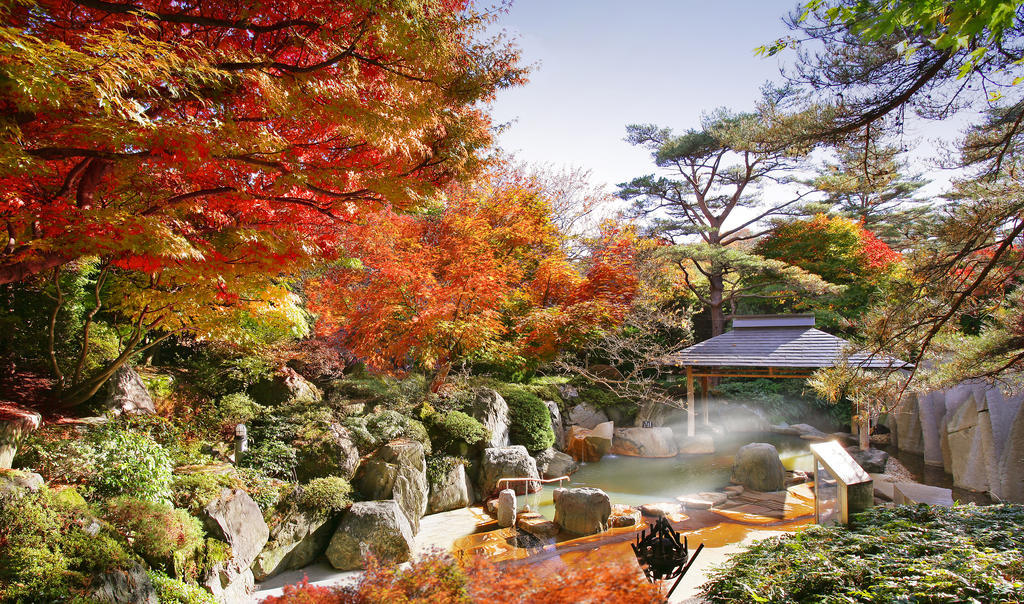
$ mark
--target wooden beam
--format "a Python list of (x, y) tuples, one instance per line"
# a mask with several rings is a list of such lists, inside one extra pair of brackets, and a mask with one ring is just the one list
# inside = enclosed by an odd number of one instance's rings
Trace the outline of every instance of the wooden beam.
[(694, 390), (694, 376), (692, 367), (686, 366), (687, 392), (687, 436), (695, 436), (695, 413)]

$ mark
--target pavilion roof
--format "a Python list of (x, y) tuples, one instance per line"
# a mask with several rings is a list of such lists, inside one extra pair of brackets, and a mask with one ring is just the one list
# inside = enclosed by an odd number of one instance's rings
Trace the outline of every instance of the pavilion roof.
[[(750, 367), (818, 368), (835, 366), (843, 360), (843, 350), (851, 345), (846, 340), (814, 328), (815, 323), (814, 314), (797, 315), (759, 315), (733, 316), (733, 330), (666, 356), (662, 361), (663, 365), (682, 367), (689, 366), (712, 367)], [(848, 364), (867, 369), (887, 369), (912, 367), (907, 363), (889, 356), (855, 353), (845, 359)]]

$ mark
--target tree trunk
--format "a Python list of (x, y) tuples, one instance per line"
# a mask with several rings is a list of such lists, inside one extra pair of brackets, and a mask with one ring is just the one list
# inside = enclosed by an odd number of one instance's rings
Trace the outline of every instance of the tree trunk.
[(870, 414), (865, 410), (860, 413), (859, 432), (859, 446), (861, 451), (867, 451), (870, 447)]
[(709, 307), (711, 318), (711, 336), (715, 337), (724, 333), (725, 321), (725, 317), (723, 309), (724, 285), (723, 279), (721, 274), (712, 274), (709, 278)]
[(430, 392), (436, 394), (444, 385), (452, 366), (450, 361), (446, 361), (439, 364), (430, 383)]

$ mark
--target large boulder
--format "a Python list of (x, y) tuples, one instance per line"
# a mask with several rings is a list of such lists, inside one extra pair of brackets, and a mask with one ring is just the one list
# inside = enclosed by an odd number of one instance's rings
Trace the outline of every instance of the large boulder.
[(339, 476), (349, 480), (353, 478), (360, 463), (360, 455), (349, 429), (333, 421), (321, 431), (313, 433), (298, 444), (296, 475), (300, 482), (307, 482), (315, 478), (331, 476)]
[(340, 570), (354, 570), (363, 568), (365, 557), (372, 554), (386, 564), (396, 564), (410, 560), (414, 538), (412, 528), (405, 514), (394, 500), (357, 502), (345, 513), (326, 550), (327, 558), (333, 567)]
[(358, 489), (367, 499), (374, 500), (394, 499), (406, 515), (414, 535), (418, 533), (420, 519), (426, 513), (428, 505), (429, 487), (426, 476), (426, 465), (423, 445), (419, 442), (407, 439), (399, 439), (384, 445), (363, 461), (358, 469), (356, 478)]
[(510, 421), (508, 404), (499, 393), (492, 389), (482, 389), (477, 392), (472, 409), (471, 415), (483, 424), (490, 434), (489, 439), (485, 442), (485, 446), (495, 448), (509, 446), (509, 429)]
[(233, 553), (232, 562), (241, 568), (248, 568), (263, 549), (269, 538), (270, 531), (258, 506), (243, 489), (221, 489), (220, 495), (204, 507), (200, 514), (209, 535), (228, 543)]
[(615, 429), (611, 451), (613, 454), (640, 457), (657, 458), (673, 457), (678, 454), (678, 448), (671, 428), (667, 427), (644, 428), (636, 427)]
[(155, 405), (145, 385), (133, 367), (125, 364), (118, 368), (107, 382), (108, 394), (103, 404), (104, 408), (115, 414), (155, 414)]
[(90, 585), (90, 601), (102, 602), (112, 604), (158, 604), (156, 589), (142, 564), (137, 564), (127, 569), (108, 571), (93, 578)]
[(545, 479), (562, 477), (570, 475), (578, 470), (579, 466), (571, 456), (565, 453), (550, 448), (538, 454), (535, 458), (539, 474)]
[(972, 395), (955, 412), (947, 424), (947, 436), (951, 457), (954, 486), (980, 492), (989, 491), (993, 482), (999, 480), (998, 475), (997, 460), (991, 422), (987, 407)]
[[(481, 487), (481, 493), (486, 499), (496, 491), (500, 478), (540, 478), (535, 460), (529, 455), (525, 447), (520, 445), (498, 448), (486, 448), (483, 454), (480, 471)], [(540, 488), (540, 483), (523, 481), (508, 483), (508, 488), (515, 490), (517, 494), (524, 494), (528, 492), (537, 492)]]
[(850, 446), (845, 449), (853, 458), (867, 473), (884, 473), (887, 462), (889, 457), (888, 453), (879, 449), (871, 448), (863, 452), (859, 446)]
[(777, 451), (773, 445), (766, 443), (751, 443), (740, 448), (734, 459), (731, 477), (732, 482), (742, 485), (748, 489), (759, 491), (780, 491), (785, 489), (785, 483), (786, 473)]
[(325, 550), (337, 526), (339, 518), (336, 514), (316, 513), (303, 510), (293, 505), (270, 531), (270, 539), (251, 567), (255, 581), (261, 581), (285, 571), (302, 568), (314, 562)]
[(567, 435), (567, 452), (576, 460), (582, 462), (591, 462), (598, 461), (606, 454), (611, 451), (614, 437), (614, 424), (609, 421), (597, 426), (593, 429), (587, 429), (580, 426), (572, 426)]
[(431, 485), (428, 501), (427, 513), (432, 514), (467, 507), (474, 502), (474, 491), (463, 464), (457, 462), (451, 470), (441, 478), (438, 484)]
[(587, 429), (593, 429), (599, 425), (609, 421), (607, 414), (603, 411), (587, 403), (580, 403), (571, 408), (569, 411), (566, 423), (571, 426), (578, 426)]
[(254, 588), (254, 580), (251, 565), (263, 549), (269, 538), (269, 529), (258, 506), (244, 490), (222, 489), (219, 496), (204, 507), (201, 513), (207, 532), (210, 536), (227, 542), (232, 552), (231, 559), (215, 564), (201, 580), (202, 585), (208, 589), (220, 604), (229, 604), (246, 602)]
[(560, 411), (556, 401), (543, 401), (548, 409), (551, 421), (551, 425), (555, 436), (555, 440), (554, 447), (560, 451), (565, 449), (565, 431)]
[(0, 470), (11, 468), (18, 447), (28, 434), (40, 427), (42, 423), (41, 414), (21, 407), (6, 405), (0, 409)]
[(259, 404), (271, 406), (299, 403), (316, 404), (322, 402), (323, 395), (320, 389), (288, 366), (283, 366), (276, 370), (272, 377), (261, 380), (250, 389), (252, 397)]
[(555, 515), (554, 522), (564, 530), (568, 532), (580, 535), (587, 535), (602, 532), (608, 527), (608, 520), (611, 513), (611, 505), (609, 495), (600, 489), (586, 487), (569, 489), (559, 488), (554, 491), (553, 496), (555, 507)]
[(1020, 408), (1017, 412), (1015, 417), (1007, 431), (1007, 441), (999, 463), (999, 475), (1001, 476), (1000, 491), (999, 495), (1003, 500), (1019, 503), (1024, 503), (1024, 408)]

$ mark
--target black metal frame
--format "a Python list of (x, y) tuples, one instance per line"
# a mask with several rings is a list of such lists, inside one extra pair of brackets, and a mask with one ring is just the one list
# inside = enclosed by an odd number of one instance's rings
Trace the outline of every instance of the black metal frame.
[(667, 518), (663, 516), (647, 531), (643, 531), (637, 537), (636, 543), (631, 544), (639, 565), (650, 582), (677, 579), (665, 598), (670, 597), (704, 546), (702, 542), (690, 557), (687, 538), (680, 539), (680, 535), (671, 525)]

